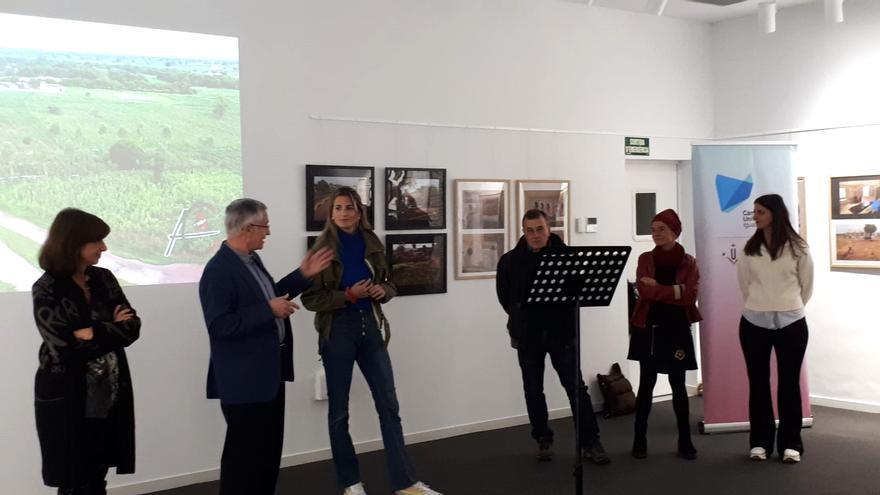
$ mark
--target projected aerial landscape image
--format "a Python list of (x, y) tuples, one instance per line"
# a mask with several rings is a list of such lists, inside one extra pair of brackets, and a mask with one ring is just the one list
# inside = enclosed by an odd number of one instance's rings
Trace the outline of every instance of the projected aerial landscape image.
[(0, 291), (29, 290), (42, 271), (37, 264), (38, 250), (56, 213), (64, 207), (77, 207), (101, 216), (112, 228), (100, 265), (112, 269), (122, 283), (129, 285), (197, 282), (204, 264), (223, 239), (223, 207), (242, 193), (238, 47), (236, 38), (0, 14), (0, 267)]

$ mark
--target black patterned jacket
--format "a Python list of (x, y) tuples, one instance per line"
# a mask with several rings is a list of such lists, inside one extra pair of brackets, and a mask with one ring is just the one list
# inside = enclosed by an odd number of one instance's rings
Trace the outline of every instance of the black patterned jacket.
[[(134, 440), (134, 415), (131, 379), (124, 348), (139, 338), (141, 322), (137, 315), (125, 322), (113, 322), (113, 312), (117, 305), (130, 306), (117, 280), (109, 270), (93, 266), (86, 269), (92, 301), (87, 302), (83, 292), (70, 276), (56, 276), (46, 271), (34, 284), (32, 289), (35, 323), (43, 341), (39, 350), (39, 364), (35, 380), (35, 402), (36, 422), (42, 456), (42, 472), (44, 483), (49, 486), (78, 486), (90, 480), (82, 479), (88, 470), (84, 464), (89, 443), (95, 441), (84, 434), (87, 389), (86, 380), (87, 363), (113, 352), (118, 366), (118, 390), (113, 412), (108, 419), (114, 441), (107, 449), (110, 465), (115, 467), (118, 474), (133, 473), (135, 463)], [(88, 342), (74, 338), (73, 331), (91, 326), (95, 337)]]

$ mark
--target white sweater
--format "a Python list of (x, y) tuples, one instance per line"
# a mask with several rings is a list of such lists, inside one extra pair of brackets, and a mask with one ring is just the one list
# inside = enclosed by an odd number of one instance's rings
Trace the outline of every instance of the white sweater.
[(761, 256), (744, 256), (740, 258), (737, 267), (738, 282), (743, 295), (746, 309), (756, 311), (789, 311), (803, 308), (811, 297), (813, 285), (813, 262), (807, 247), (796, 257), (789, 243), (783, 250), (781, 255), (775, 260), (771, 260), (771, 256), (765, 246), (761, 245)]

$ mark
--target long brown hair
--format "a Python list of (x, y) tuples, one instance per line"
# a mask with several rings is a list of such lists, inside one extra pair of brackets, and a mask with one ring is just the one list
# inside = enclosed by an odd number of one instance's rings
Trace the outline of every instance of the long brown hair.
[(799, 256), (807, 246), (806, 242), (795, 230), (790, 222), (789, 213), (782, 197), (777, 194), (767, 194), (757, 198), (754, 203), (763, 207), (770, 211), (772, 218), (770, 229), (770, 238), (769, 246), (762, 230), (758, 229), (747, 242), (744, 249), (744, 253), (749, 256), (761, 256), (761, 245), (766, 246), (773, 260), (777, 259), (782, 253), (786, 245), (790, 244), (794, 255)]
[(47, 238), (39, 253), (39, 264), (45, 271), (61, 275), (73, 275), (81, 262), (81, 250), (86, 244), (103, 240), (110, 232), (110, 227), (100, 218), (90, 213), (74, 208), (65, 208), (58, 213), (50, 226)]
[(332, 193), (328, 204), (325, 225), (321, 233), (319, 238), (325, 238), (328, 236), (338, 240), (338, 228), (332, 220), (333, 210), (336, 198), (341, 197), (348, 197), (360, 215), (358, 226), (362, 231), (372, 231), (373, 229), (368, 219), (366, 206), (363, 204), (359, 195), (355, 189), (348, 186), (341, 186)]

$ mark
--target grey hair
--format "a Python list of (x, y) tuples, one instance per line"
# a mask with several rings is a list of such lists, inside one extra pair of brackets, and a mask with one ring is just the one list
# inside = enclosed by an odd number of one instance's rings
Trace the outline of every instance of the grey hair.
[(231, 202), (225, 209), (225, 226), (227, 235), (234, 234), (268, 209), (265, 204), (257, 200), (249, 198), (240, 198)]

